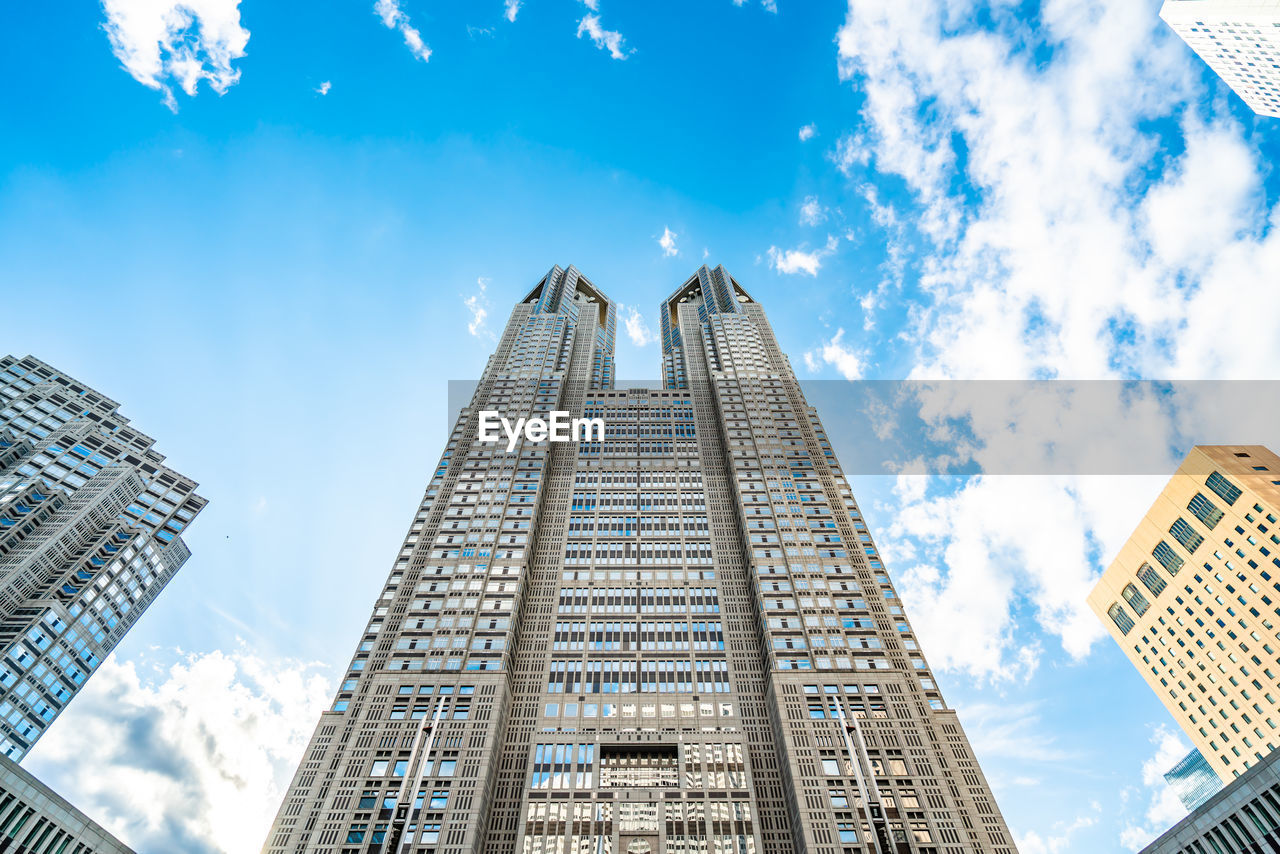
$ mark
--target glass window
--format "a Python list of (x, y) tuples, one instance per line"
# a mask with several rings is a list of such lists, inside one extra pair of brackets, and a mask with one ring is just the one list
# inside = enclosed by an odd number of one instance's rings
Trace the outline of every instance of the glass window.
[(1144, 562), (1137, 572), (1138, 577), (1151, 593), (1154, 596), (1158, 596), (1163, 590), (1167, 586), (1165, 580), (1151, 567), (1149, 563)]
[(1209, 475), (1205, 484), (1229, 506), (1233, 505), (1243, 492), (1220, 473), (1216, 471)]
[(1188, 509), (1211, 531), (1223, 517), (1223, 512), (1209, 499), (1201, 493), (1197, 493), (1189, 502)]
[(1134, 610), (1137, 616), (1141, 616), (1149, 609), (1149, 602), (1133, 584), (1129, 584), (1122, 590), (1122, 596)]
[(1184, 559), (1175, 553), (1171, 546), (1166, 541), (1162, 540), (1154, 547), (1152, 554), (1165, 568), (1172, 575), (1176, 575), (1184, 563)]
[(1178, 518), (1171, 526), (1169, 531), (1189, 553), (1193, 553), (1203, 542), (1203, 537), (1197, 532), (1183, 518)]
[(1133, 620), (1127, 613), (1118, 603), (1113, 603), (1108, 610), (1108, 614), (1123, 634), (1127, 634), (1135, 625)]

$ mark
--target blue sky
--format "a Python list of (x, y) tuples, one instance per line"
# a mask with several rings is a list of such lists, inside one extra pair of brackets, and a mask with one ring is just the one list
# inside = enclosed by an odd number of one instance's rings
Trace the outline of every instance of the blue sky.
[[(573, 263), (623, 305), (617, 375), (656, 379), (661, 355), (651, 336), (658, 302), (704, 261), (724, 264), (763, 305), (802, 378), (1274, 378), (1279, 351), (1278, 120), (1255, 117), (1157, 19), (1158, 2), (776, 2), (633, 3), (526, 0), (508, 21), (503, 0), (449, 4), (419, 0), (311, 4), (306, 10), (254, 0), (192, 0), (194, 26), (174, 37), (156, 25), (169, 0), (109, 0), (103, 5), (11, 8), (0, 133), (0, 349), (37, 355), (124, 403), (124, 411), (212, 501), (188, 537), (195, 556), (31, 756), (36, 773), (141, 849), (255, 851), (437, 459), (446, 429), (446, 381), (478, 376), (510, 307), (551, 265)], [(1175, 817), (1154, 774), (1179, 758), (1171, 721), (1083, 606), (1088, 587), (1160, 487), (1159, 478), (863, 479), (854, 482), (950, 702), (959, 709), (1023, 852), (1124, 851)], [(169, 61), (189, 49), (193, 63), (146, 68), (147, 51)], [(78, 754), (109, 770), (85, 780)]]

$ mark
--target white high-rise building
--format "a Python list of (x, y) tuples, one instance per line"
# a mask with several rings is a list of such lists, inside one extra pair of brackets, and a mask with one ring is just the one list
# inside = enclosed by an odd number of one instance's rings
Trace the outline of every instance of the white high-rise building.
[(1280, 118), (1280, 0), (1166, 0), (1159, 14), (1205, 62), (1258, 114)]

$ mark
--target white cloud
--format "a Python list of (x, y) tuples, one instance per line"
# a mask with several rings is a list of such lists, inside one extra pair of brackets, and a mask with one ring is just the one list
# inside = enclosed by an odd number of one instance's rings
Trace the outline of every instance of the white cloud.
[(175, 111), (177, 104), (171, 87), (174, 83), (189, 96), (195, 96), (199, 81), (205, 80), (216, 93), (223, 94), (240, 79), (240, 71), (232, 67), (233, 61), (244, 56), (250, 33), (240, 23), (239, 0), (102, 0), (106, 21), (104, 26), (114, 54), (131, 76), (145, 86), (163, 93), (165, 104)]
[(656, 340), (656, 336), (651, 332), (642, 315), (634, 306), (623, 306), (622, 309), (626, 312), (625, 329), (629, 338), (635, 346), (643, 347)]
[(887, 564), (895, 568), (901, 597), (934, 668), (962, 670), (977, 679), (996, 681), (1029, 678), (1036, 670), (1044, 650), (1019, 621), (1020, 614), (1033, 616), (1043, 633), (1057, 639), (1066, 655), (1081, 660), (1106, 632), (1084, 602), (1098, 575), (1096, 555), (1113, 555), (1152, 500), (1152, 478), (1092, 476), (986, 476), (969, 479), (958, 489), (926, 491), (949, 481), (905, 475), (899, 478), (893, 524), (879, 540)]
[(515, 22), (518, 12), (522, 5), (521, 0), (505, 0), (504, 5), (504, 16), (508, 22)]
[(598, 11), (598, 0), (581, 0), (584, 6), (586, 6), (589, 10), (594, 11)]
[(424, 42), (419, 31), (411, 25), (409, 17), (400, 7), (400, 0), (376, 0), (374, 8), (386, 27), (400, 32), (406, 45), (417, 59), (428, 62), (432, 52), (430, 48)]
[(463, 303), (471, 315), (471, 319), (467, 327), (470, 334), (476, 337), (483, 337), (494, 341), (496, 337), (487, 326), (487, 319), (491, 309), (491, 301), (486, 297), (486, 292), (489, 281), (486, 277), (478, 277), (476, 281), (477, 288), (475, 292), (463, 298)]
[[(1280, 306), (1273, 270), (1280, 269), (1280, 206), (1267, 204), (1262, 182), (1269, 163), (1230, 114), (1214, 117), (1196, 59), (1146, 6), (1095, 0), (1042, 3), (1039, 33), (1051, 50), (1030, 41), (1016, 5), (965, 0), (909, 5), (895, 0), (850, 0), (838, 40), (839, 73), (860, 92), (860, 130), (841, 137), (831, 158), (870, 204), (873, 219), (894, 241), (881, 287), (857, 296), (874, 309), (913, 272), (919, 280), (898, 338), (916, 348), (911, 376), (964, 378), (1103, 377), (1262, 378), (1280, 359), (1280, 341), (1272, 328)], [(954, 493), (898, 507), (894, 533), (904, 559), (896, 563), (906, 606), (935, 664), (993, 679), (1023, 677), (1039, 663), (1036, 628), (1079, 660), (1104, 633), (1083, 602), (1100, 567), (1109, 560), (1160, 487), (1143, 478), (980, 478)], [(890, 191), (904, 182), (912, 201), (893, 209), (868, 190), (881, 181)]]
[[(588, 13), (579, 23), (577, 30), (577, 38), (582, 38), (584, 34), (590, 37), (598, 49), (607, 49), (612, 59), (625, 60), (627, 55), (622, 50), (624, 39), (620, 32), (603, 29), (598, 15)], [(596, 6), (595, 0), (583, 0), (587, 7), (594, 10)]]
[(777, 9), (776, 0), (761, 0), (762, 7), (767, 11), (776, 14), (778, 10)]
[(833, 365), (846, 380), (852, 381), (862, 378), (865, 370), (863, 354), (859, 354), (842, 342), (845, 329), (839, 328), (833, 337), (815, 349), (804, 353), (803, 357), (807, 367), (812, 372), (817, 372), (822, 365)]
[(669, 228), (664, 226), (664, 231), (658, 241), (663, 251), (663, 256), (670, 257), (678, 255), (678, 251), (675, 242), (678, 235), (670, 230)]
[(799, 129), (798, 136), (800, 141), (803, 142), (813, 138), (817, 133), (816, 124), (811, 123), (803, 126)]
[(1100, 804), (1093, 802), (1093, 813), (1080, 816), (1071, 821), (1060, 821), (1055, 823), (1051, 832), (1047, 837), (1042, 838), (1032, 830), (1017, 839), (1017, 846), (1021, 854), (1060, 854), (1069, 850), (1071, 838), (1077, 831), (1094, 826), (1098, 820), (1097, 814), (1100, 810)]
[(261, 845), (319, 715), (331, 695), (332, 685), (316, 666), (296, 661), (268, 661), (242, 648), (228, 653), (220, 651), (182, 656), (166, 669), (145, 659), (125, 661), (109, 657), (67, 711), (52, 726), (23, 765), (136, 849), (207, 854), (255, 851)]
[(822, 260), (835, 252), (839, 239), (829, 235), (824, 248), (811, 250), (800, 248), (782, 250), (775, 246), (770, 247), (767, 254), (770, 266), (779, 273), (791, 275), (801, 273), (816, 277), (821, 266)]
[(1012, 704), (1004, 703), (977, 703), (964, 706), (956, 711), (962, 720), (974, 751), (985, 759), (995, 757), (1045, 763), (1056, 763), (1078, 757), (1070, 751), (1057, 747), (1053, 735), (1043, 730), (1038, 702)]
[(807, 196), (800, 208), (800, 223), (806, 225), (817, 225), (826, 220), (828, 215), (827, 209), (821, 205), (817, 196)]
[(1144, 762), (1142, 768), (1143, 783), (1148, 788), (1149, 800), (1144, 817), (1148, 826), (1143, 826), (1130, 822), (1121, 831), (1120, 843), (1132, 851), (1138, 851), (1186, 815), (1187, 811), (1162, 776), (1190, 752), (1191, 747), (1181, 733), (1162, 723), (1152, 727), (1151, 743), (1156, 747), (1153, 755)]
[(331, 90), (331, 81), (323, 81), (314, 91), (323, 96), (328, 94)]

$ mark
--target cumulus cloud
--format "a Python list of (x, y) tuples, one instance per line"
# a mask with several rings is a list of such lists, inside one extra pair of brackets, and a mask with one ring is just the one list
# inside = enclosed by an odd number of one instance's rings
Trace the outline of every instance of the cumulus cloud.
[(522, 5), (521, 0), (505, 0), (504, 5), (504, 16), (508, 22), (515, 22), (518, 12)]
[[(1052, 54), (1046, 62), (1023, 36), (1014, 6), (995, 6), (996, 27), (982, 28), (977, 2), (913, 5), (884, 0), (852, 1), (838, 36), (840, 72), (864, 95), (864, 130), (841, 141), (839, 160), (851, 172), (863, 164), (906, 183), (916, 202), (920, 236), (931, 245), (919, 272), (928, 305), (912, 318), (922, 374), (956, 376), (1109, 375), (1213, 376), (1232, 366), (1274, 365), (1280, 343), (1262, 329), (1263, 317), (1280, 316), (1280, 290), (1260, 286), (1280, 257), (1276, 207), (1267, 210), (1260, 185), (1267, 164), (1233, 118), (1208, 116), (1195, 59), (1146, 7), (1096, 1), (1044, 4), (1039, 25)], [(1239, 335), (1220, 336), (1231, 281), (1242, 283), (1261, 304)], [(1152, 121), (1185, 112), (1180, 124)]]
[(1138, 851), (1186, 815), (1187, 811), (1162, 775), (1168, 771), (1192, 749), (1181, 733), (1164, 724), (1158, 724), (1152, 728), (1151, 741), (1155, 748), (1153, 755), (1142, 764), (1142, 777), (1149, 799), (1144, 815), (1146, 826), (1130, 822), (1121, 831), (1121, 844), (1132, 851)]
[(824, 365), (832, 365), (847, 380), (853, 381), (862, 378), (865, 370), (864, 356), (853, 349), (843, 342), (845, 330), (841, 327), (832, 338), (824, 342), (817, 348), (805, 352), (803, 358), (810, 372), (817, 372)]
[(68, 710), (56, 721), (23, 764), (132, 847), (145, 851), (181, 851), (193, 854), (234, 854), (258, 850), (315, 725), (332, 692), (330, 680), (317, 666), (296, 661), (269, 661), (242, 648), (185, 655), (170, 651), (176, 662), (165, 668), (147, 658), (125, 661), (110, 656)]
[(1027, 626), (1019, 626), (1019, 613), (1027, 615), (1073, 659), (1081, 660), (1106, 632), (1084, 602), (1097, 577), (1098, 556), (1115, 554), (1160, 487), (1149, 478), (1094, 476), (983, 476), (965, 480), (959, 488), (949, 485), (950, 479), (899, 476), (893, 523), (879, 542), (887, 563), (895, 568), (900, 593), (933, 666), (964, 671), (980, 680), (1000, 681), (1030, 678), (1044, 651)]
[(669, 228), (664, 226), (664, 231), (658, 240), (659, 244), (663, 251), (663, 256), (670, 257), (678, 255), (678, 250), (675, 242), (678, 235), (670, 230)]
[(486, 324), (491, 308), (491, 303), (485, 293), (490, 280), (484, 277), (478, 277), (476, 281), (476, 291), (463, 298), (463, 304), (471, 315), (471, 319), (467, 327), (471, 336), (487, 338), (493, 341), (496, 337)]
[(800, 141), (804, 142), (814, 137), (817, 133), (816, 124), (811, 123), (803, 126), (799, 129), (798, 136)]
[[(585, 35), (591, 39), (598, 49), (607, 50), (613, 59), (625, 60), (628, 54), (623, 51), (624, 36), (618, 31), (606, 30), (602, 27), (599, 16), (595, 14), (588, 14), (580, 20), (577, 30), (577, 36), (580, 40)], [(585, 5), (592, 10), (598, 8), (595, 0), (588, 2), (584, 1)]]
[(241, 24), (238, 0), (102, 0), (106, 16), (105, 29), (115, 56), (135, 80), (163, 94), (164, 103), (176, 112), (177, 104), (173, 92), (174, 84), (189, 96), (195, 96), (200, 81), (205, 80), (214, 91), (221, 95), (240, 80), (240, 70), (233, 68), (233, 61), (244, 56), (250, 33)]
[(424, 42), (419, 31), (411, 25), (409, 17), (400, 6), (400, 0), (377, 0), (374, 7), (375, 11), (386, 27), (400, 32), (406, 45), (414, 57), (425, 62), (429, 61), (432, 51)]
[(800, 273), (816, 277), (820, 269), (823, 259), (835, 253), (839, 239), (829, 235), (824, 248), (810, 250), (803, 247), (784, 250), (772, 245), (767, 252), (770, 267), (782, 274), (792, 275)]
[(828, 213), (827, 209), (821, 205), (817, 196), (807, 196), (800, 208), (800, 215), (799, 220), (801, 224), (808, 225), (817, 225), (826, 220)]
[(644, 347), (656, 340), (655, 336), (647, 325), (641, 313), (633, 306), (623, 306), (626, 315), (624, 323), (626, 332), (633, 344), (640, 347)]
[(323, 81), (315, 90), (316, 93), (323, 96), (328, 94), (331, 90), (331, 81)]
[[(1271, 286), (1280, 263), (1280, 207), (1262, 191), (1268, 164), (1245, 129), (1206, 92), (1196, 60), (1147, 7), (1096, 0), (1041, 4), (1039, 26), (1030, 38), (1017, 6), (962, 0), (941, 4), (904, 4), (895, 0), (851, 0), (837, 38), (840, 75), (859, 91), (860, 129), (843, 135), (830, 156), (897, 247), (887, 255), (881, 287), (856, 295), (868, 311), (883, 303), (890, 292), (909, 307), (897, 340), (909, 343), (914, 378), (1263, 378), (1280, 359), (1272, 318), (1280, 316), (1280, 289)], [(992, 679), (1025, 678), (1039, 663), (1041, 636), (1079, 660), (1104, 633), (1082, 600), (1161, 484), (1138, 478), (983, 478), (901, 502), (887, 547), (909, 611), (934, 665)]]

